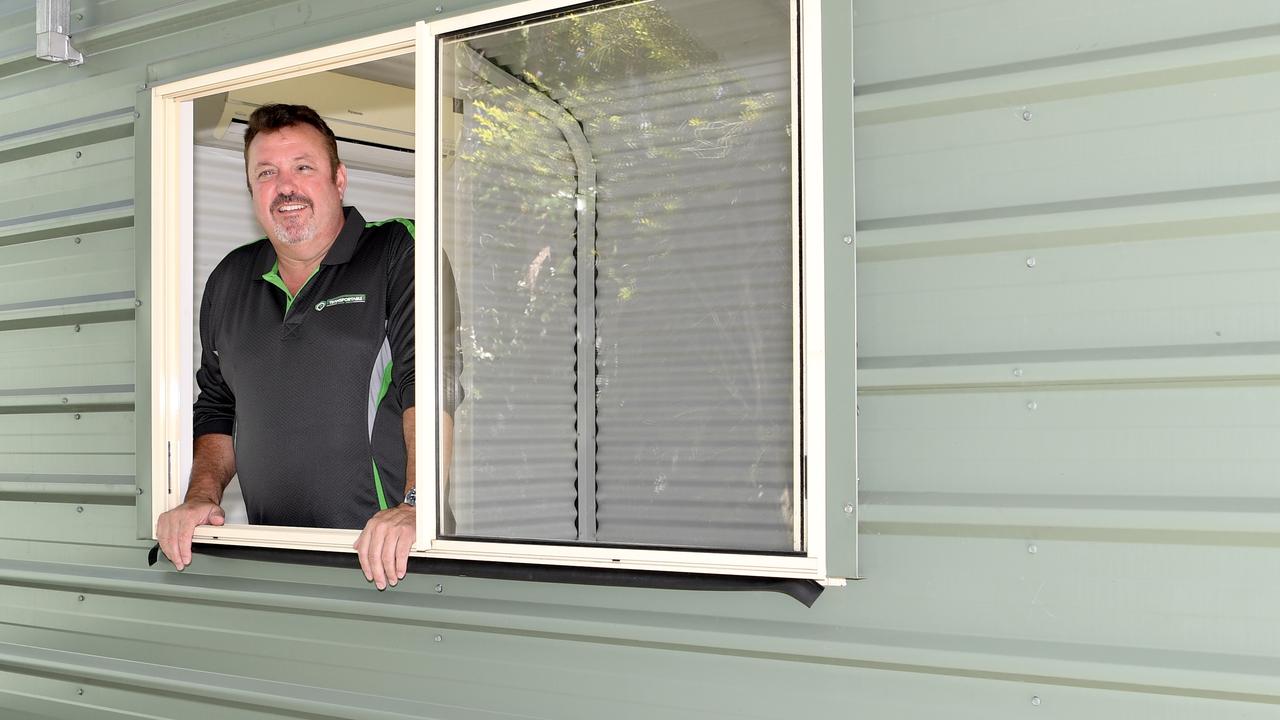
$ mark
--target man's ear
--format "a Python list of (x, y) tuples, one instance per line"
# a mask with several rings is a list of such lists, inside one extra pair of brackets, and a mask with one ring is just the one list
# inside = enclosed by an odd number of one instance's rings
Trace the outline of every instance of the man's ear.
[(345, 165), (339, 162), (335, 176), (335, 184), (338, 189), (340, 198), (344, 198), (347, 184), (347, 179)]

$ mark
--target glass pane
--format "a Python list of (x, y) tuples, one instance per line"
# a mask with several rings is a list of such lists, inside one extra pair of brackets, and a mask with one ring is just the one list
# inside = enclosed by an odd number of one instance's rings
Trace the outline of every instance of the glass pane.
[(794, 279), (791, 19), (786, 0), (746, 4), (730, 0), (676, 0), (612, 4), (441, 41), (441, 248), (457, 274), (458, 342), (447, 348), (459, 366), (453, 461), (445, 493), (459, 536), (650, 546), (790, 552), (798, 549), (795, 455)]

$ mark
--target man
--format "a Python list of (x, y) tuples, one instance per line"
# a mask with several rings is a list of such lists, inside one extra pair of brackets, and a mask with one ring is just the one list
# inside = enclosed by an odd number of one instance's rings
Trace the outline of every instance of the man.
[[(222, 493), (238, 472), (251, 524), (363, 528), (356, 545), (363, 574), (381, 590), (403, 578), (416, 527), (414, 460), (414, 311), (412, 222), (366, 223), (356, 210), (342, 205), (347, 179), (332, 131), (312, 108), (293, 105), (267, 105), (253, 112), (245, 138), (245, 164), (254, 212), (267, 237), (230, 253), (209, 276), (201, 308), (200, 333), (203, 348), (193, 420), (195, 440), (191, 477), (184, 503), (160, 516), (156, 532), (162, 550), (180, 571), (189, 564), (195, 526), (223, 524)], [(452, 435), (451, 417), (442, 413), (445, 439)], [(448, 468), (448, 442), (443, 448)]]

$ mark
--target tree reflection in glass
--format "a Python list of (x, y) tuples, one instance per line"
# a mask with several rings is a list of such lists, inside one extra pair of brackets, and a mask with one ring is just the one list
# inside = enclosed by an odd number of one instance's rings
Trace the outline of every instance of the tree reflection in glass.
[(514, 28), (447, 39), (441, 47), (446, 161), (442, 179), (442, 242), (458, 274), (466, 400), (458, 413), (451, 501), (463, 536), (770, 551), (799, 551), (794, 491), (794, 301), (792, 209), (792, 28), (787, 1), (687, 0), (620, 4)]

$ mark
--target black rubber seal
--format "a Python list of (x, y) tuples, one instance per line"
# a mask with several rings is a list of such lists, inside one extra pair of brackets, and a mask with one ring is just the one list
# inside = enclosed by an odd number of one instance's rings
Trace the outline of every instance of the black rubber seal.
[[(810, 580), (595, 568), (410, 557), (407, 572), (433, 575), (601, 586), (725, 592), (736, 591), (777, 592), (788, 596), (811, 608), (825, 588), (820, 583)], [(245, 546), (196, 544), (193, 553), (234, 559), (316, 566), (346, 568), (359, 571), (358, 557), (351, 553), (249, 547)], [(160, 556), (158, 543), (148, 552), (148, 565), (156, 565)]]

